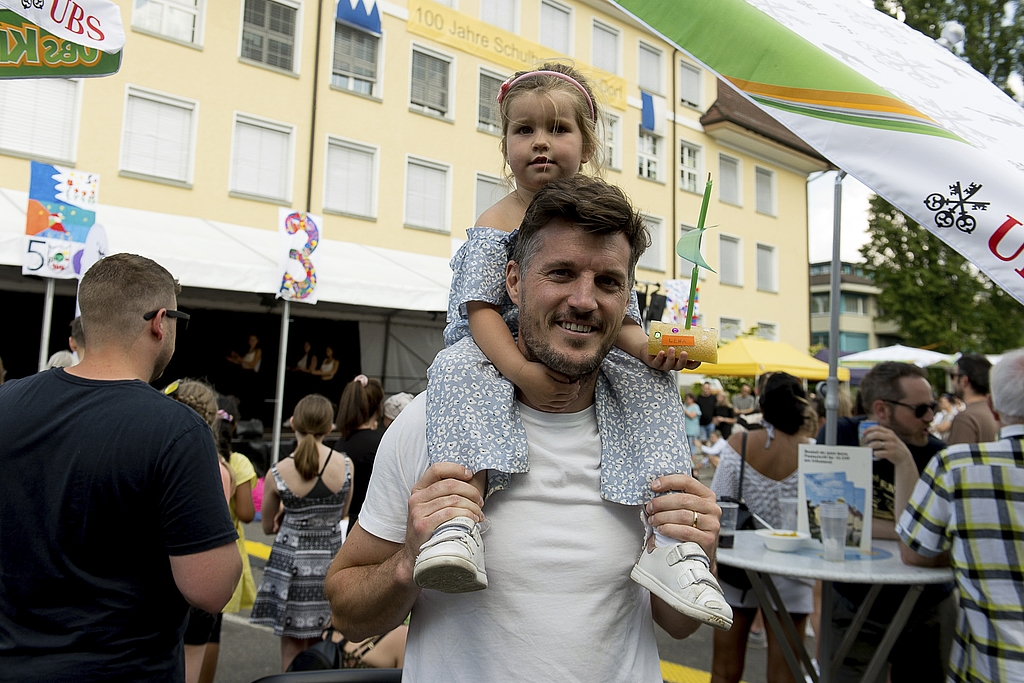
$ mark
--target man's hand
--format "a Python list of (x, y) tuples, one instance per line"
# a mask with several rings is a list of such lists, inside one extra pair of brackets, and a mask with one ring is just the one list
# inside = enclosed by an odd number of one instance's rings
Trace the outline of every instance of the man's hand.
[(483, 498), (471, 482), (474, 474), (465, 467), (452, 463), (437, 463), (429, 468), (413, 487), (408, 503), (407, 531), (404, 549), (409, 577), (421, 546), (442, 523), (461, 516), (468, 517), (478, 522), (483, 521)]
[(579, 397), (580, 385), (579, 381), (570, 382), (568, 377), (549, 368), (542, 363), (526, 361), (513, 380), (514, 384), (523, 392), (527, 403), (543, 411), (557, 412), (563, 410), (575, 401)]
[[(897, 466), (907, 461), (913, 463), (913, 458), (906, 444), (891, 430), (891, 429), (878, 425), (865, 429), (864, 434), (864, 445), (873, 449), (873, 456), (888, 460)], [(914, 466), (916, 471), (916, 463)]]
[(711, 489), (689, 475), (674, 474), (657, 478), (650, 487), (657, 494), (645, 507), (651, 526), (664, 535), (683, 541), (691, 541), (699, 544), (714, 566), (714, 559), (720, 525), (721, 510)]

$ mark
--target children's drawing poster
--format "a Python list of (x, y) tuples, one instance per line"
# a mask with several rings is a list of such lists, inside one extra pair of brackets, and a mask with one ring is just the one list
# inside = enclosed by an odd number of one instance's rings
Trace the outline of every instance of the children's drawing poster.
[(32, 161), (28, 206), (26, 212), (26, 231), (22, 270), (23, 274), (62, 279), (78, 278), (92, 263), (104, 256), (107, 248), (103, 229), (95, 225), (95, 210), (98, 200), (100, 175)]
[(320, 229), (323, 220), (318, 216), (281, 207), (279, 211), (279, 233), (280, 239), (279, 268), (280, 280), (276, 296), (287, 300), (315, 304), (317, 300), (316, 287), (318, 274), (317, 267), (319, 261)]
[[(690, 281), (677, 279), (665, 281), (666, 305), (661, 322), (685, 325), (687, 313)], [(691, 324), (697, 324), (699, 313), (699, 287), (695, 294), (691, 319)]]
[(810, 533), (813, 538), (820, 540), (821, 536), (818, 509), (822, 503), (845, 503), (849, 510), (846, 545), (865, 551), (871, 550), (872, 505), (872, 452), (870, 448), (841, 446), (801, 445), (799, 449), (799, 499), (804, 503), (798, 507), (798, 529)]

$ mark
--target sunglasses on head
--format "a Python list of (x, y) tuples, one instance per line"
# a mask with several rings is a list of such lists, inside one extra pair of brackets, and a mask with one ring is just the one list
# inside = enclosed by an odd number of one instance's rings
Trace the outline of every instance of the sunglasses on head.
[(916, 418), (922, 418), (930, 411), (935, 412), (938, 406), (937, 402), (924, 403), (916, 405), (912, 405), (889, 399), (884, 399), (886, 402), (905, 407), (909, 409), (913, 410)]

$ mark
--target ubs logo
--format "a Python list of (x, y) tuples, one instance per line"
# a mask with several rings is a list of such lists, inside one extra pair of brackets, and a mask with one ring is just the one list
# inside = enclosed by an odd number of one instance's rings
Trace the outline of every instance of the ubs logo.
[(975, 211), (986, 211), (990, 202), (982, 202), (972, 199), (983, 186), (973, 182), (964, 189), (958, 181), (949, 186), (949, 197), (944, 196), (940, 193), (931, 193), (924, 201), (925, 206), (931, 211), (936, 212), (934, 219), (938, 228), (949, 228), (954, 227), (963, 232), (969, 234), (973, 232), (977, 226), (977, 220), (969, 213), (968, 209)]

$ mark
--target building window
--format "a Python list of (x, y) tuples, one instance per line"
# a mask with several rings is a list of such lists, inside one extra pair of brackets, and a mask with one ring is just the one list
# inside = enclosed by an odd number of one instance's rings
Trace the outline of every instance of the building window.
[(727, 342), (735, 340), (742, 332), (742, 319), (719, 317), (719, 338), (721, 342)]
[(272, 0), (245, 0), (241, 57), (288, 71), (293, 71), (297, 23), (298, 6), (290, 3), (286, 4)]
[(662, 51), (640, 41), (638, 59), (638, 83), (640, 88), (650, 93), (659, 94), (663, 92), (662, 77)]
[(757, 322), (757, 336), (768, 341), (778, 341), (778, 325), (774, 323)]
[(608, 168), (615, 170), (621, 170), (622, 166), (621, 153), (621, 120), (618, 116), (610, 114), (606, 114), (606, 124), (605, 128), (607, 163)]
[(0, 151), (21, 156), (73, 163), (76, 156), (76, 141), (79, 106), (80, 81), (64, 79), (13, 79), (0, 81)]
[(335, 87), (370, 96), (378, 96), (378, 78), (379, 72), (378, 61), (380, 38), (368, 32), (341, 22), (336, 22), (331, 83)]
[(497, 99), (498, 92), (504, 79), (498, 76), (481, 71), (479, 75), (478, 120), (478, 129), (484, 131), (501, 135), (501, 122), (500, 109)]
[(757, 287), (759, 291), (774, 292), (778, 292), (778, 280), (777, 251), (774, 246), (763, 244), (756, 244), (757, 266)]
[(192, 178), (192, 165), (196, 102), (129, 87), (127, 93), (120, 159), (120, 171), (189, 184)]
[(830, 274), (830, 264), (825, 263), (823, 264), (816, 264), (811, 266), (809, 274), (812, 276), (819, 275), (826, 275)]
[(840, 300), (841, 305), (840, 310), (841, 314), (860, 315), (867, 315), (867, 296), (861, 294), (841, 293)]
[(548, 0), (542, 0), (541, 5), (539, 42), (545, 46), (566, 55), (572, 55), (571, 25), (572, 11), (570, 7)]
[(329, 137), (327, 154), (323, 204), (325, 209), (351, 215), (369, 218), (375, 217), (377, 170), (376, 166), (377, 152), (375, 148), (357, 143)]
[(591, 63), (596, 67), (613, 74), (619, 74), (619, 57), (620, 51), (619, 42), (620, 34), (618, 30), (606, 24), (595, 20), (592, 26), (592, 50)]
[(660, 179), (660, 170), (661, 137), (650, 131), (644, 130), (641, 126), (639, 130), (638, 145), (638, 173), (639, 177), (652, 180)]
[(726, 155), (720, 155), (719, 186), (719, 196), (721, 201), (736, 205), (741, 205), (740, 168), (740, 160)]
[(691, 192), (698, 193), (704, 192), (700, 186), (700, 162), (701, 148), (697, 146), (681, 140), (680, 141), (679, 155), (680, 177), (680, 189)]
[(768, 169), (757, 166), (755, 169), (756, 193), (756, 211), (768, 215), (776, 216), (776, 200), (775, 173)]
[(516, 33), (517, 4), (516, 0), (481, 0), (481, 20), (505, 30), (511, 33)]
[(702, 73), (699, 67), (680, 61), (680, 103), (687, 106), (700, 109), (702, 105)]
[(865, 333), (840, 332), (839, 337), (839, 350), (842, 352), (856, 352), (868, 350), (869, 340), (869, 335)]
[(830, 311), (830, 295), (826, 293), (811, 294), (811, 316), (829, 315)]
[(433, 53), (429, 53), (420, 48), (413, 48), (411, 83), (411, 106), (428, 114), (449, 118), (450, 100), (449, 80), (450, 76), (451, 59)]
[(230, 191), (248, 197), (288, 203), (291, 198), (291, 173), (293, 150), (294, 127), (288, 124), (274, 122), (236, 113), (234, 129)]
[(407, 162), (406, 184), (405, 225), (412, 227), (438, 231), (449, 232), (448, 221), (449, 165), (410, 157)]
[(742, 263), (741, 240), (736, 237), (725, 235), (719, 235), (719, 278), (721, 284), (742, 286)]
[(202, 34), (203, 0), (134, 0), (132, 16), (132, 27), (163, 36), (186, 43), (202, 45)]
[(810, 346), (815, 346), (828, 347), (829, 339), (829, 332), (815, 332), (811, 334)]
[(474, 220), (479, 219), (480, 215), (502, 198), (505, 194), (500, 179), (496, 177), (478, 173), (476, 174), (475, 191)]
[(645, 216), (645, 221), (651, 237), (651, 245), (640, 258), (637, 265), (644, 269), (665, 272), (664, 257), (665, 244), (664, 223), (660, 218)]

